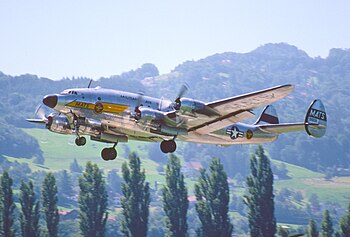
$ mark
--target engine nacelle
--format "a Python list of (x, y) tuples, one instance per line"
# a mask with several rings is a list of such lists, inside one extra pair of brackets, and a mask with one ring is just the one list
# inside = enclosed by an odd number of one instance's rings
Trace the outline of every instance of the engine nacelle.
[(140, 107), (139, 110), (139, 114), (137, 119), (140, 120), (147, 122), (150, 122), (156, 120), (162, 120), (166, 116), (164, 112), (157, 110), (152, 109), (143, 107)]
[(207, 108), (204, 102), (197, 100), (186, 98), (182, 98), (180, 99), (181, 103), (180, 111), (183, 113), (193, 113), (199, 110)]
[(67, 117), (63, 115), (54, 115), (52, 114), (48, 116), (48, 121), (46, 125), (47, 128), (51, 131), (56, 133), (65, 134), (71, 134), (71, 129), (70, 124)]

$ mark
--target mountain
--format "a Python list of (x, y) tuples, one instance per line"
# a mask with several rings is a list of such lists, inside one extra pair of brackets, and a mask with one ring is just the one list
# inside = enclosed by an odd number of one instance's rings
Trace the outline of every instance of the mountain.
[[(265, 146), (271, 157), (314, 170), (325, 172), (333, 172), (338, 168), (346, 168), (350, 166), (349, 142), (350, 132), (350, 109), (347, 105), (350, 98), (350, 50), (342, 49), (331, 49), (327, 58), (311, 58), (303, 51), (294, 46), (283, 43), (277, 44), (266, 44), (248, 53), (239, 53), (229, 52), (213, 55), (197, 61), (187, 61), (177, 66), (168, 74), (159, 75), (158, 69), (152, 64), (144, 64), (141, 68), (119, 75), (101, 78), (92, 85), (136, 92), (142, 91), (149, 95), (174, 99), (182, 83), (187, 83), (190, 87), (187, 97), (199, 99), (207, 102), (287, 83), (295, 84), (295, 91), (288, 97), (274, 104), (280, 117), (281, 122), (303, 121), (308, 105), (313, 99), (318, 98), (324, 102), (328, 115), (328, 129), (325, 137), (318, 139), (312, 139), (304, 133), (299, 133), (283, 135), (275, 142)], [(57, 81), (28, 74), (14, 77), (0, 73), (0, 108), (2, 112), (0, 116), (0, 154), (17, 157), (30, 158), (34, 156), (42, 156), (40, 149), (35, 139), (23, 133), (20, 129), (34, 126), (26, 122), (24, 118), (33, 117), (36, 108), (45, 94), (58, 92), (67, 88), (86, 87), (89, 82), (89, 78), (67, 78)], [(240, 165), (249, 153), (249, 146), (233, 146), (226, 149), (208, 145), (186, 144), (184, 150), (184, 156), (204, 159), (203, 157), (220, 156), (224, 162), (236, 164), (228, 172), (233, 175), (241, 170)], [(261, 109), (254, 112), (259, 113)]]

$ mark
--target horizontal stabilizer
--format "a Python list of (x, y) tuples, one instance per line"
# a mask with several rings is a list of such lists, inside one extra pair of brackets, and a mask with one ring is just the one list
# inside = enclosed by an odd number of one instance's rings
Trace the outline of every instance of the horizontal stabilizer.
[(327, 118), (324, 106), (320, 100), (314, 100), (309, 107), (305, 119), (305, 123), (295, 123), (273, 124), (257, 124), (259, 129), (264, 130), (262, 131), (278, 134), (290, 132), (295, 132), (305, 130), (311, 136), (317, 138), (321, 137), (325, 134), (327, 125)]
[(289, 132), (294, 132), (301, 131), (305, 129), (305, 124), (303, 123), (287, 123), (283, 124), (268, 124), (259, 126), (259, 128), (267, 132), (278, 134)]

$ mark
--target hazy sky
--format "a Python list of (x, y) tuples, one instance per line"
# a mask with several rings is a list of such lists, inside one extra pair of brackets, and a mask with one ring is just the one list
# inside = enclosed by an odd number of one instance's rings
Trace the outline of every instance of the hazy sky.
[(57, 1), (49, 0), (0, 0), (0, 71), (12, 75), (18, 75), (26, 73), (35, 74), (53, 79), (59, 79), (63, 77), (84, 76), (96, 79), (102, 76), (116, 75), (139, 67), (144, 63), (154, 63), (162, 73), (170, 72), (174, 67), (186, 60), (196, 60), (217, 53), (228, 52), (248, 52), (266, 43), (285, 42), (296, 46), (312, 56), (327, 57), (330, 48), (350, 48), (350, 1), (294, 0), (258, 0), (254, 1), (214, 0), (103, 0), (61, 0)]

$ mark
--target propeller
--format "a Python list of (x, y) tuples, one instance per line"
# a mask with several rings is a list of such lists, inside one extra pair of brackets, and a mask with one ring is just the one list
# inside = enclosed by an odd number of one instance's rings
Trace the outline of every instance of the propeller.
[(141, 114), (141, 112), (139, 108), (139, 107), (143, 105), (141, 105), (144, 94), (143, 92), (138, 92), (137, 95), (138, 93), (137, 101), (135, 106), (134, 113), (130, 116), (136, 119), (137, 120), (138, 120)]
[(187, 83), (183, 83), (181, 87), (177, 96), (175, 100), (174, 106), (173, 106), (175, 110), (179, 110), (181, 106), (181, 99), (185, 93), (189, 90), (189, 87)]
[(41, 103), (37, 108), (35, 112), (36, 117), (37, 117), (42, 120), (45, 121), (47, 121), (47, 117), (46, 117), (44, 109)]
[(36, 123), (47, 124), (49, 121), (50, 120), (46, 117), (44, 109), (42, 105), (39, 105), (36, 110), (35, 113), (35, 117), (37, 118), (33, 119), (25, 119), (29, 122)]
[(29, 122), (43, 124), (47, 125), (46, 126), (46, 128), (50, 128), (53, 122), (53, 114), (51, 114), (48, 116), (46, 116), (45, 110), (42, 104), (40, 104), (37, 108), (35, 112), (35, 119), (25, 119)]

